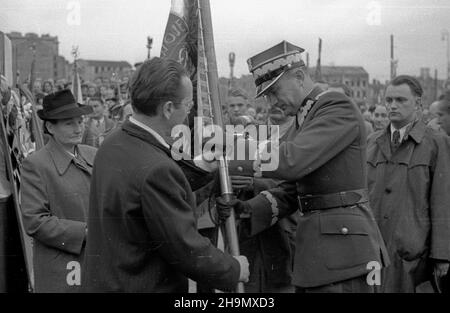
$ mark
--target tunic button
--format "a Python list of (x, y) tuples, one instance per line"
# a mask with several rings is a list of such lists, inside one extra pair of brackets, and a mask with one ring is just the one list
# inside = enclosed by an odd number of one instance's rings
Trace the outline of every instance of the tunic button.
[(345, 227), (344, 226), (341, 230), (341, 232), (343, 235), (347, 235), (349, 231), (349, 229)]
[(237, 170), (240, 172), (243, 172), (243, 167), (239, 166), (238, 168), (237, 166)]
[(388, 195), (389, 194), (393, 191), (389, 188), (386, 188), (385, 191)]

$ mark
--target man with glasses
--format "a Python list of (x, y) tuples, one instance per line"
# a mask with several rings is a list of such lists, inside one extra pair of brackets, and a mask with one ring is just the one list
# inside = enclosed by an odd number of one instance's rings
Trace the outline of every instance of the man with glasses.
[(83, 286), (90, 292), (176, 292), (185, 293), (189, 290), (187, 277), (209, 288), (225, 290), (232, 290), (239, 281), (246, 282), (249, 276), (247, 259), (243, 256), (233, 257), (214, 247), (209, 240), (198, 233), (195, 215), (196, 200), (189, 181), (182, 169), (172, 158), (171, 145), (173, 141), (171, 134), (173, 127), (183, 124), (192, 106), (193, 90), (192, 83), (182, 66), (175, 61), (154, 58), (142, 64), (131, 82), (131, 99), (134, 113), (120, 128), (108, 137), (100, 148), (94, 166), (89, 216), (86, 267)]

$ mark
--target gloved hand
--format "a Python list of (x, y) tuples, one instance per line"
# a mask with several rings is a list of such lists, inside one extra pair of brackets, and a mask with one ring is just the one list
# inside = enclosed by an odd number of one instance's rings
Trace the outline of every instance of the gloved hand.
[(224, 221), (230, 217), (231, 213), (231, 209), (235, 208), (234, 209), (236, 215), (240, 215), (242, 213), (250, 213), (251, 209), (250, 205), (245, 201), (237, 200), (239, 199), (234, 199), (227, 203), (223, 197), (217, 197), (216, 200), (216, 207), (219, 218), (222, 221)]

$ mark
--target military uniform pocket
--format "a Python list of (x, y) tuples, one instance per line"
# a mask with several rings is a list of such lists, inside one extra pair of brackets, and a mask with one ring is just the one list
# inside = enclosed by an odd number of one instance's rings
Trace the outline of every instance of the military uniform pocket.
[(328, 269), (346, 269), (370, 262), (374, 254), (369, 235), (370, 227), (364, 216), (356, 214), (342, 213), (322, 213), (320, 216), (320, 247), (325, 259), (325, 264)]

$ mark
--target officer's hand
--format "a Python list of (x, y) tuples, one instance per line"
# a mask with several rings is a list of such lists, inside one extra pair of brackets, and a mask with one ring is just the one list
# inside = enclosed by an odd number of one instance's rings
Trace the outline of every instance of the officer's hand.
[(225, 201), (226, 200), (222, 197), (217, 197), (216, 200), (216, 207), (219, 218), (222, 221), (224, 221), (230, 217), (231, 213), (231, 209), (235, 208), (234, 209), (236, 214), (239, 215), (244, 212), (248, 212), (250, 211), (249, 206), (247, 202), (236, 199), (234, 199), (229, 202)]
[(240, 266), (240, 271), (239, 282), (242, 282), (247, 283), (249, 280), (249, 274), (250, 276), (249, 267), (249, 263), (247, 257), (242, 255), (240, 256), (234, 256), (235, 259), (239, 262)]
[(438, 278), (442, 278), (446, 276), (449, 270), (449, 266), (450, 264), (448, 262), (444, 262), (440, 261), (441, 262), (436, 262), (434, 268), (434, 272)]
[(253, 186), (253, 182), (254, 182), (252, 177), (238, 176), (230, 176), (231, 180), (232, 186), (234, 190), (239, 190), (243, 189), (252, 188)]

